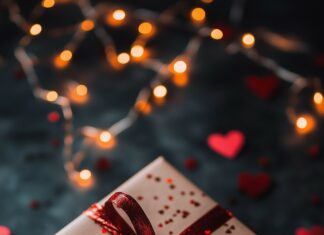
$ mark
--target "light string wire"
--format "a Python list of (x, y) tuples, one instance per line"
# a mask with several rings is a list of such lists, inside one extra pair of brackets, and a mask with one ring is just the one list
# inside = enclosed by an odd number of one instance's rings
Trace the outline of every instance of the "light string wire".
[[(75, 130), (73, 126), (73, 119), (72, 102), (68, 96), (59, 95), (56, 91), (43, 89), (39, 84), (39, 79), (34, 67), (37, 62), (37, 57), (29, 55), (26, 48), (31, 42), (33, 37), (39, 34), (42, 29), (36, 33), (32, 31), (34, 26), (26, 21), (22, 16), (18, 5), (13, 0), (7, 0), (10, 20), (27, 33), (21, 39), (15, 51), (15, 55), (25, 73), (34, 95), (37, 99), (58, 105), (61, 109), (64, 122), (64, 135), (63, 154), (64, 167), (71, 182), (82, 187), (87, 187), (92, 184), (91, 172), (87, 170), (78, 171), (80, 164), (86, 156), (86, 151), (93, 141), (98, 142), (100, 147), (111, 148), (114, 144), (117, 136), (131, 126), (141, 115), (150, 113), (152, 98), (163, 100), (167, 92), (165, 84), (181, 74), (182, 79), (187, 79), (188, 67), (198, 52), (204, 38), (209, 37), (216, 40), (222, 39), (223, 33), (220, 29), (208, 27), (205, 22), (206, 12), (200, 6), (191, 10), (192, 23), (190, 24), (179, 21), (175, 16), (182, 7), (183, 2), (178, 2), (160, 14), (146, 9), (135, 9), (127, 8), (127, 14), (146, 24), (153, 31), (158, 25), (179, 26), (183, 27), (194, 33), (193, 37), (189, 40), (184, 50), (170, 62), (166, 64), (157, 59), (147, 58), (140, 60), (133, 58), (135, 62), (155, 72), (154, 76), (148, 86), (141, 88), (133, 105), (126, 116), (105, 129), (100, 129), (93, 126), (85, 126)], [(131, 56), (127, 53), (117, 54), (114, 40), (101, 24), (100, 18), (106, 14), (108, 19), (118, 13), (112, 9), (124, 9), (109, 3), (99, 3), (94, 7), (89, 0), (81, 0), (79, 1), (67, 1), (79, 7), (84, 17), (84, 21), (77, 24), (60, 29), (46, 30), (49, 35), (63, 34), (75, 30), (74, 34), (64, 47), (61, 53), (55, 59), (59, 66), (64, 67), (68, 65), (74, 53), (89, 31), (93, 30), (95, 34), (104, 46), (107, 62), (113, 69), (122, 69), (132, 56), (132, 49), (139, 45), (139, 52), (143, 53), (144, 47), (154, 35), (153, 33), (139, 33), (134, 42), (130, 51)], [(286, 69), (273, 60), (261, 55), (254, 47), (254, 34), (245, 35), (239, 40), (233, 42), (226, 46), (226, 51), (230, 54), (241, 53), (250, 60), (270, 70), (281, 79), (292, 84), (292, 91), (296, 93), (308, 84), (308, 80), (302, 76)], [(234, 18), (234, 23), (238, 25), (243, 15), (244, 2), (237, 0), (233, 5), (230, 17)], [(36, 6), (32, 12), (31, 18), (36, 18), (49, 8), (45, 3), (59, 4), (59, 0), (43, 0), (42, 4)], [(73, 144), (77, 136), (83, 137), (80, 149), (74, 153)], [(90, 30), (81, 27), (84, 22), (88, 23)], [(126, 11), (120, 11), (118, 17), (125, 17)], [(295, 122), (296, 116), (292, 117), (291, 111), (289, 118)], [(123, 54), (125, 60), (118, 60)], [(249, 40), (245, 41), (245, 36), (249, 36)], [(113, 23), (120, 23), (115, 18)]]

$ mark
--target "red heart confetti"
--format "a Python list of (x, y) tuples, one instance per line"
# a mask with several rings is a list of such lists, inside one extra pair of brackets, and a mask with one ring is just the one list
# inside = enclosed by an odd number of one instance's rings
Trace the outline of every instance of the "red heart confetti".
[(56, 147), (60, 146), (60, 139), (58, 138), (53, 138), (51, 141), (51, 145), (54, 147)]
[(109, 170), (111, 168), (111, 164), (108, 160), (107, 158), (103, 157), (102, 157), (98, 159), (95, 164), (95, 169), (100, 172), (103, 172)]
[(249, 196), (249, 197), (254, 198), (254, 199), (262, 196), (267, 192), (268, 192), (272, 184), (272, 180), (270, 176), (266, 173), (252, 174), (248, 172), (243, 172), (239, 174), (238, 181), (238, 186), (239, 190), (243, 192)]
[(48, 121), (52, 123), (57, 122), (60, 118), (60, 114), (58, 112), (54, 111), (49, 113), (48, 113), (47, 117)]
[(11, 231), (8, 227), (4, 226), (0, 226), (0, 235), (11, 235)]
[(313, 146), (309, 147), (308, 152), (311, 157), (314, 158), (318, 157), (319, 153), (320, 153), (320, 149), (319, 146), (315, 145), (311, 145)]
[(312, 195), (311, 199), (311, 203), (316, 206), (320, 204), (321, 204), (321, 200), (320, 196), (316, 195)]
[(186, 159), (185, 158), (184, 164), (185, 168), (189, 170), (193, 170), (197, 169), (198, 165), (198, 161), (195, 159), (190, 157)]
[(277, 90), (279, 86), (279, 81), (276, 77), (272, 75), (264, 76), (257, 76), (253, 75), (245, 78), (245, 84), (246, 86), (253, 94), (262, 99), (270, 99), (274, 94)]
[(300, 228), (296, 229), (295, 234), (296, 235), (324, 235), (324, 227), (322, 226), (313, 226), (312, 228), (308, 229), (304, 228)]
[(29, 207), (32, 209), (38, 209), (41, 205), (41, 203), (37, 200), (33, 200), (29, 203)]
[(259, 157), (257, 160), (258, 164), (262, 167), (268, 167), (270, 164), (270, 159), (267, 157)]
[(207, 141), (208, 145), (211, 149), (224, 157), (228, 159), (234, 159), (240, 151), (242, 148), (245, 142), (245, 137), (243, 133), (237, 130), (232, 130), (225, 135), (217, 134), (210, 134), (208, 137)]

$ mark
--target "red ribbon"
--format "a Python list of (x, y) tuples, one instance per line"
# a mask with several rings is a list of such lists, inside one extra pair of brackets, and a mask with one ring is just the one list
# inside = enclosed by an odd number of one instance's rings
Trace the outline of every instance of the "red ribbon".
[[(113, 194), (103, 206), (95, 204), (88, 209), (85, 214), (105, 230), (114, 234), (115, 235), (156, 235), (148, 218), (141, 207), (133, 197), (122, 192), (118, 192)], [(220, 206), (217, 205), (178, 235), (210, 234), (226, 223), (229, 219), (233, 217), (232, 214)], [(128, 216), (135, 230), (135, 233), (125, 220), (121, 217), (116, 208), (122, 209)]]

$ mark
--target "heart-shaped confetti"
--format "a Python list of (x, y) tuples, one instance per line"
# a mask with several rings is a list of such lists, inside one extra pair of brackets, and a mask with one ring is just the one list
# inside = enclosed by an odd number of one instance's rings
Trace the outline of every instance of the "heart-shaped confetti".
[(257, 198), (263, 195), (267, 192), (268, 192), (272, 184), (272, 181), (270, 176), (266, 173), (252, 174), (248, 172), (241, 172), (238, 178), (238, 184), (239, 190), (243, 192), (252, 198)]
[(198, 165), (198, 161), (195, 159), (191, 157), (187, 158), (184, 162), (185, 168), (189, 170), (193, 170), (197, 169)]
[(272, 75), (264, 76), (256, 76), (252, 75), (254, 76), (249, 76), (245, 78), (245, 84), (246, 86), (253, 94), (262, 99), (270, 99), (274, 94), (277, 90), (279, 86), (279, 81), (276, 77)]
[(11, 231), (8, 227), (4, 226), (1, 226), (0, 224), (0, 235), (11, 235)]
[(110, 169), (111, 168), (111, 164), (109, 160), (108, 162), (108, 159), (104, 157), (102, 157), (98, 159), (95, 164), (95, 169), (100, 172), (104, 172)]
[(324, 227), (322, 226), (315, 226), (309, 229), (304, 228), (300, 228), (296, 229), (295, 234), (296, 235), (324, 235)]
[(233, 130), (224, 135), (220, 134), (210, 134), (207, 139), (208, 145), (212, 150), (218, 153), (224, 157), (228, 159), (234, 159), (240, 151), (242, 148), (245, 142), (245, 137), (243, 133), (239, 131), (235, 130)]
[(49, 113), (48, 112), (47, 118), (49, 122), (53, 123), (59, 121), (60, 117), (60, 114), (58, 112), (54, 111), (53, 111)]

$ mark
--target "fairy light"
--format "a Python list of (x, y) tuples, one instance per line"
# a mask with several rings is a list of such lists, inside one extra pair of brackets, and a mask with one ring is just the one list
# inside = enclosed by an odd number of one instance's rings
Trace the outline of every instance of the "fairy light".
[(32, 25), (29, 31), (32, 36), (35, 36), (40, 34), (42, 30), (42, 26), (39, 24), (35, 24), (33, 25)]
[(153, 95), (157, 98), (164, 98), (167, 94), (167, 88), (163, 85), (160, 85), (156, 86), (153, 90)]
[(51, 91), (47, 92), (46, 96), (46, 100), (50, 102), (54, 102), (56, 101), (58, 97), (58, 93), (55, 91)]
[(242, 37), (241, 42), (242, 40), (242, 45), (246, 48), (252, 48), (254, 46), (255, 42), (255, 38), (253, 34), (249, 33), (245, 33)]
[(60, 53), (60, 58), (61, 60), (66, 62), (71, 60), (73, 55), (71, 51), (66, 49), (67, 50), (65, 50)]
[(206, 14), (205, 10), (201, 8), (197, 7), (198, 8), (194, 8), (191, 12), (191, 17), (194, 22), (201, 22), (205, 20)]
[(176, 60), (178, 61), (175, 61), (173, 65), (173, 69), (175, 73), (182, 73), (186, 72), (187, 68), (187, 63), (185, 61), (181, 60)]
[(140, 45), (135, 45), (131, 48), (131, 52), (130, 52), (133, 57), (138, 58), (142, 57), (144, 54), (144, 47)]
[(153, 32), (153, 25), (149, 22), (142, 22), (138, 27), (138, 32), (144, 35), (151, 35)]
[(122, 52), (124, 53), (120, 53), (117, 57), (117, 61), (121, 64), (126, 64), (130, 61), (130, 57), (128, 53)]
[(214, 40), (219, 40), (223, 38), (223, 34), (222, 30), (215, 28), (217, 29), (213, 29), (210, 34), (211, 38), (216, 39)]
[[(184, 58), (183, 55), (190, 55), (190, 57), (196, 55), (201, 42), (195, 39), (196, 35), (210, 36), (212, 39), (219, 40), (224, 37), (223, 32), (219, 29), (214, 29), (204, 26), (202, 31), (196, 30), (194, 37), (190, 39), (185, 50), (179, 55), (169, 64), (164, 64), (161, 60), (155, 59), (145, 60), (145, 65), (157, 72), (157, 76), (153, 80), (151, 84), (160, 84), (169, 79), (175, 86), (182, 87), (187, 85), (189, 80), (187, 71), (189, 67), (188, 58)], [(21, 49), (25, 52), (26, 56), (20, 57), (16, 55), (26, 74), (31, 79), (27, 79), (34, 91), (42, 90), (47, 93), (34, 93), (42, 95), (36, 97), (55, 103), (60, 106), (62, 113), (62, 118), (66, 124), (73, 123), (73, 114), (69, 100), (75, 103), (73, 96), (81, 100), (82, 97), (88, 97), (88, 89), (85, 85), (73, 83), (72, 88), (68, 90), (65, 96), (59, 96), (56, 91), (47, 91), (34, 85), (37, 84), (37, 76), (27, 69), (30, 64), (31, 58), (24, 48), (30, 43), (28, 41), (26, 45), (19, 45), (17, 49)], [(129, 63), (131, 54), (132, 59), (140, 58), (148, 53), (143, 46), (134, 44), (130, 51), (130, 55), (124, 52), (120, 54), (116, 54), (116, 48), (114, 45), (114, 41), (110, 42), (110, 37), (109, 33), (105, 31), (95, 30), (94, 32), (103, 44), (107, 55), (107, 61), (119, 68), (123, 68), (123, 65)], [(112, 148), (116, 143), (116, 136), (134, 123), (138, 115), (129, 115), (124, 118), (113, 125), (109, 130), (113, 130), (114, 135), (109, 131), (97, 131), (98, 129), (94, 127), (94, 135), (88, 138), (102, 148)], [(151, 95), (154, 101), (159, 100), (164, 100), (168, 92), (167, 88), (163, 85), (151, 86), (149, 92), (144, 87), (138, 94), (137, 101), (132, 108), (144, 115), (152, 112)], [(73, 56), (73, 52), (78, 48), (80, 42), (86, 34), (82, 33), (76, 33), (64, 48), (72, 48), (72, 51), (67, 49), (60, 52), (53, 59), (53, 65), (58, 69), (66, 68), (69, 64)], [(77, 168), (73, 160), (76, 155), (70, 152), (64, 162), (73, 166), (72, 173), (67, 170), (68, 175), (76, 178), (76, 184), (82, 187), (88, 187), (93, 184), (93, 177), (91, 171), (85, 169), (79, 172), (73, 168)], [(139, 17), (133, 12), (129, 12), (134, 19), (143, 21), (138, 25), (137, 29), (139, 34), (134, 42), (146, 42), (150, 35), (155, 33), (157, 25), (155, 19), (151, 22), (145, 21), (143, 15)], [(302, 134), (308, 133), (314, 129), (316, 123), (314, 117), (307, 115), (302, 115), (297, 117), (294, 123), (297, 133)], [(110, 11), (103, 17), (107, 24), (111, 26), (118, 26), (124, 24), (128, 18), (128, 13), (124, 10), (119, 9)], [(198, 7), (189, 12), (193, 23), (203, 23), (206, 19), (206, 11), (202, 8)], [(100, 29), (101, 25), (95, 25), (94, 21), (86, 19), (90, 17), (84, 13), (86, 20), (76, 24), (74, 28), (84, 31), (89, 31), (97, 27)], [(238, 41), (246, 48), (250, 48), (254, 46), (255, 42), (255, 37), (250, 33), (245, 33)], [(75, 137), (74, 134), (80, 129), (74, 130), (70, 126), (70, 130), (65, 130), (64, 135), (72, 137), (64, 139), (64, 148), (69, 149), (72, 145)], [(57, 3), (66, 3), (70, 0), (42, 0), (42, 8), (51, 8)], [(37, 24), (31, 26), (26, 32), (33, 36), (40, 34), (42, 30), (41, 25)], [(94, 16), (99, 16), (98, 8), (94, 7), (90, 4), (86, 7), (81, 4), (79, 6), (83, 12), (87, 12), (88, 9), (93, 10)], [(322, 93), (315, 93), (313, 98), (314, 104), (318, 106), (324, 103)], [(17, 19), (16, 15), (23, 18), (18, 11), (10, 11), (11, 19)], [(166, 19), (173, 19), (175, 12), (171, 11), (166, 11)], [(26, 29), (24, 23), (12, 21), (21, 28)], [(212, 3), (214, 0), (199, 0), (203, 3)], [(168, 68), (172, 76), (165, 76), (165, 74), (169, 75), (164, 68)], [(142, 97), (146, 93), (150, 95)], [(167, 21), (160, 22), (169, 24)], [(36, 83), (30, 82), (36, 80)]]
[(42, 2), (42, 6), (45, 8), (50, 8), (54, 7), (55, 3), (55, 0), (43, 0)]
[(317, 104), (321, 104), (323, 101), (323, 96), (321, 92), (316, 92), (313, 97), (314, 103)]
[(83, 104), (87, 102), (89, 97), (88, 96), (88, 90), (87, 86), (82, 84), (78, 84), (73, 82), (68, 85), (68, 89), (67, 96), (73, 103), (78, 104)]
[(315, 126), (315, 121), (313, 117), (307, 114), (299, 116), (296, 119), (295, 127), (298, 134), (307, 134), (314, 130)]
[(95, 26), (94, 22), (91, 20), (84, 20), (81, 24), (80, 26), (83, 31), (91, 31)]

